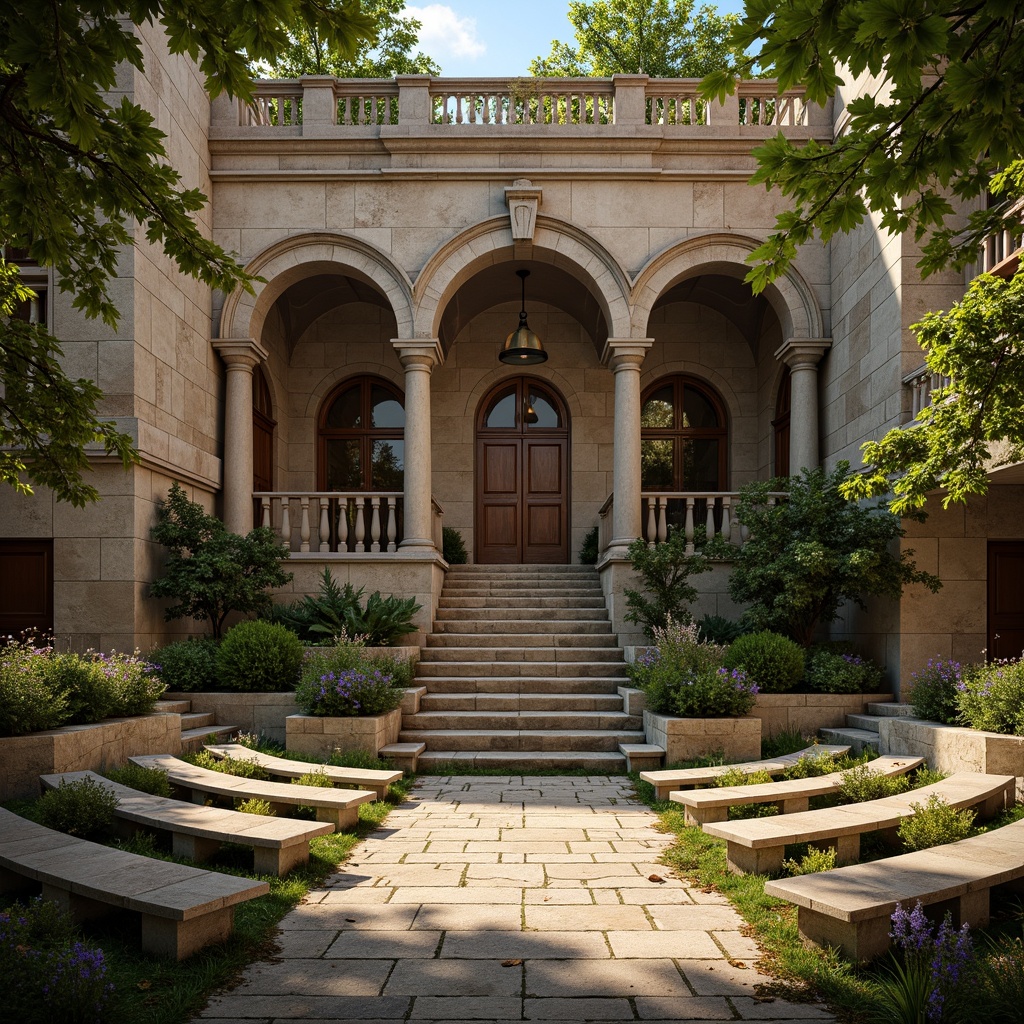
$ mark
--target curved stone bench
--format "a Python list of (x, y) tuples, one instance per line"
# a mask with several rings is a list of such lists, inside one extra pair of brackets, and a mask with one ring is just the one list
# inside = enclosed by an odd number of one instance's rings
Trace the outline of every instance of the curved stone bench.
[(375, 799), (375, 793), (331, 789), (249, 779), (201, 768), (170, 755), (138, 755), (130, 758), (132, 762), (143, 767), (161, 769), (167, 773), (173, 787), (188, 794), (193, 802), (201, 804), (209, 797), (226, 797), (233, 800), (260, 799), (267, 801), (276, 814), (286, 815), (296, 807), (309, 805), (315, 809), (318, 821), (332, 823), (337, 830), (355, 827), (358, 819), (358, 805)]
[(919, 789), (875, 800), (774, 817), (705, 824), (705, 833), (727, 840), (728, 867), (735, 873), (777, 874), (782, 868), (785, 845), (805, 843), (835, 847), (838, 865), (858, 862), (860, 855), (860, 838), (863, 833), (896, 828), (900, 822), (916, 813), (910, 804), (923, 804), (933, 795), (940, 796), (953, 808), (978, 807), (981, 818), (991, 818), (1014, 800), (1015, 777), (963, 772)]
[(780, 774), (797, 763), (802, 758), (813, 758), (827, 754), (839, 756), (849, 753), (850, 745), (831, 745), (815, 744), (796, 752), (769, 759), (733, 764), (697, 767), (686, 769), (670, 769), (641, 772), (639, 778), (654, 786), (656, 800), (666, 800), (670, 798), (670, 793), (687, 787), (713, 784), (718, 777), (732, 771), (739, 771), (746, 775), (766, 770), (771, 775)]
[(14, 889), (9, 872), (40, 883), (44, 899), (55, 901), (80, 920), (114, 909), (130, 910), (141, 915), (141, 949), (156, 956), (183, 959), (209, 944), (226, 940), (231, 935), (235, 904), (269, 893), (268, 883), (154, 859), (111, 848), (53, 831), (0, 807), (0, 889)]
[(226, 842), (252, 847), (255, 873), (282, 876), (294, 868), (309, 863), (309, 839), (335, 831), (332, 824), (305, 822), (294, 819), (251, 814), (194, 804), (144, 793), (116, 783), (90, 771), (40, 776), (43, 788), (56, 788), (63, 782), (73, 782), (88, 778), (115, 794), (118, 800), (115, 817), (131, 833), (141, 827), (171, 832), (173, 854), (196, 861), (208, 860)]
[(250, 749), (239, 744), (213, 744), (205, 747), (214, 757), (252, 760), (272, 775), (287, 778), (299, 778), (311, 772), (322, 772), (337, 786), (350, 786), (374, 792), (377, 800), (385, 800), (388, 786), (402, 778), (404, 772), (339, 767), (325, 764), (290, 760)]
[[(842, 780), (844, 772), (835, 772), (822, 776), (743, 786), (730, 786), (684, 792), (671, 792), (670, 799), (685, 806), (686, 824), (726, 821), (730, 807), (735, 804), (768, 803), (779, 805), (783, 814), (807, 811), (810, 797), (824, 795), (834, 792)], [(924, 763), (924, 757), (910, 757), (882, 756), (867, 763), (874, 771), (887, 776), (906, 773)]]
[(851, 959), (864, 962), (885, 953), (890, 943), (891, 916), (898, 902), (910, 909), (918, 901), (941, 912), (950, 909), (956, 926), (966, 923), (975, 928), (987, 926), (990, 915), (990, 895), (993, 887), (1010, 883), (1018, 887), (1024, 882), (1024, 819), (995, 830), (954, 843), (864, 864), (857, 864), (830, 871), (767, 882), (765, 892), (798, 905), (798, 928), (802, 939), (820, 946), (837, 946)]

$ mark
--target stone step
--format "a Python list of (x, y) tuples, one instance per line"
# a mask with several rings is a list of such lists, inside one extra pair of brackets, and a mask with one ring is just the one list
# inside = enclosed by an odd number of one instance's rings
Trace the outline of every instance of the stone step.
[(559, 602), (553, 607), (542, 608), (535, 602), (527, 601), (520, 607), (493, 607), (437, 608), (434, 631), (444, 632), (444, 627), (454, 623), (485, 623), (492, 626), (496, 622), (526, 623), (537, 620), (538, 612), (543, 611), (543, 617), (553, 629), (557, 622), (579, 622), (602, 623), (610, 628), (606, 609), (602, 606), (590, 608), (569, 607), (563, 602)]
[(596, 569), (590, 566), (543, 564), (511, 564), (505, 565), (483, 564), (467, 564), (450, 567), (445, 580), (471, 576), (492, 576), (501, 577), (513, 575), (574, 576), (588, 576), (596, 579), (597, 574)]
[(420, 712), (462, 712), (467, 711), (504, 712), (532, 711), (557, 712), (623, 711), (622, 697), (617, 692), (552, 692), (546, 693), (496, 692), (486, 693), (449, 691), (429, 693), (421, 697)]
[(642, 729), (642, 719), (638, 716), (630, 716), (621, 711), (576, 711), (565, 713), (536, 710), (522, 711), (467, 710), (463, 711), (421, 711), (415, 714), (403, 715), (402, 730), (430, 731), (453, 730), (478, 732), (482, 730), (514, 731), (550, 730), (559, 732), (585, 730), (617, 730), (636, 731)]
[[(549, 644), (542, 647), (536, 647), (525, 644), (518, 647), (490, 645), (474, 645), (428, 646), (421, 649), (420, 665), (444, 662), (475, 663), (508, 663), (531, 662), (543, 663), (560, 662), (606, 662), (614, 664), (618, 669), (618, 674), (624, 674), (623, 651), (616, 646), (582, 646), (570, 645), (554, 647)], [(601, 639), (588, 637), (587, 640)]]
[(530, 648), (564, 649), (575, 648), (594, 649), (606, 648), (614, 651), (621, 661), (623, 654), (617, 644), (617, 637), (611, 633), (548, 633), (514, 632), (496, 634), (484, 633), (429, 634), (421, 654), (432, 649), (504, 649), (514, 645), (515, 649)]
[(191, 700), (163, 699), (157, 701), (153, 708), (153, 713), (169, 713), (186, 714), (191, 711)]
[[(582, 672), (586, 677), (607, 679), (614, 676), (618, 685), (628, 685), (625, 675), (625, 664), (621, 659), (589, 662), (573, 661), (566, 657), (560, 657), (559, 661), (538, 662), (526, 660), (520, 662), (496, 661), (491, 657), (484, 660), (459, 662), (443, 657), (433, 661), (424, 658), (425, 649), (418, 663), (416, 673), (417, 684), (430, 686), (429, 680), (436, 677), (458, 677), (463, 686), (467, 678), (481, 680), (490, 677), (531, 677), (535, 678), (580, 677)], [(431, 649), (430, 653), (451, 654), (443, 649)]]
[(904, 703), (888, 702), (880, 702), (878, 703), (868, 703), (867, 708), (868, 714), (878, 717), (906, 717), (911, 718), (916, 717), (913, 705)]
[(231, 725), (225, 726), (214, 725), (205, 727), (182, 730), (181, 736), (182, 748), (182, 753), (196, 753), (209, 743), (220, 743), (230, 741), (239, 731), (239, 727)]
[(619, 743), (644, 743), (645, 739), (643, 731), (583, 730), (427, 730), (423, 729), (402, 730), (399, 735), (399, 742), (426, 742), (427, 752), (460, 750), (479, 751), (515, 751), (519, 753), (539, 751), (600, 751), (617, 752)]
[(535, 596), (504, 597), (498, 608), (485, 598), (466, 596), (448, 596), (444, 591), (439, 599), (438, 609), (448, 611), (469, 611), (482, 610), (505, 611), (516, 609), (531, 609), (580, 610), (584, 609), (606, 611), (606, 605), (603, 596), (586, 597), (578, 596), (571, 598), (548, 596), (546, 592)]
[(435, 696), (440, 698), (449, 694), (476, 695), (498, 694), (559, 695), (570, 695), (609, 696), (616, 695), (619, 687), (629, 685), (629, 679), (613, 675), (604, 677), (596, 676), (543, 676), (525, 675), (521, 676), (497, 675), (485, 676), (476, 673), (467, 676), (445, 675), (417, 678), (418, 683), (429, 687), (429, 693), (421, 699), (425, 701)]
[(441, 595), (447, 598), (473, 598), (484, 599), (496, 603), (528, 597), (542, 597), (563, 599), (569, 601), (598, 598), (605, 599), (601, 586), (583, 584), (573, 587), (562, 584), (551, 587), (540, 587), (529, 584), (514, 587), (506, 583), (492, 586), (473, 584), (445, 585)]
[(611, 635), (611, 623), (607, 620), (567, 617), (554, 619), (518, 618), (499, 615), (491, 618), (463, 617), (435, 622), (433, 636), (482, 635), (513, 636), (517, 638), (526, 635), (547, 635), (551, 636), (568, 635)]
[(879, 739), (878, 733), (856, 728), (844, 727), (837, 727), (833, 728), (823, 728), (818, 731), (824, 743), (831, 744), (848, 744), (851, 748), (851, 753), (855, 755), (861, 753), (865, 748), (870, 747), (877, 751)]
[(515, 752), (488, 750), (429, 750), (419, 756), (420, 767), (434, 769), (451, 764), (456, 769), (460, 767), (498, 768), (528, 772), (532, 769), (575, 769), (584, 768), (595, 774), (624, 774), (626, 770), (626, 759), (621, 753), (609, 751), (592, 752), (588, 751), (552, 751), (530, 750)]
[(216, 715), (212, 713), (207, 713), (193, 712), (189, 712), (181, 714), (181, 725), (182, 731), (202, 728), (215, 725), (216, 721)]
[(877, 735), (879, 732), (879, 716), (875, 716), (868, 714), (847, 714), (845, 717), (845, 723), (847, 727), (858, 729), (873, 733)]

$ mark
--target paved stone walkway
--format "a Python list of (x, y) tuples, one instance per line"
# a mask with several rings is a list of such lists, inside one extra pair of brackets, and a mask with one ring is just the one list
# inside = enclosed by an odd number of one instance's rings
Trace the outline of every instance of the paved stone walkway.
[(344, 870), (281, 921), (279, 957), (250, 966), (240, 985), (211, 999), (200, 1024), (269, 1024), (276, 1021), (395, 1022), (615, 1021), (834, 1020), (822, 1007), (755, 998), (754, 985), (769, 980), (752, 968), (757, 946), (742, 933), (742, 921), (723, 898), (675, 880), (655, 861), (670, 838), (653, 830), (654, 814), (633, 800), (628, 779), (600, 777), (429, 777), (421, 779), (410, 800), (392, 812), (384, 827), (359, 846)]

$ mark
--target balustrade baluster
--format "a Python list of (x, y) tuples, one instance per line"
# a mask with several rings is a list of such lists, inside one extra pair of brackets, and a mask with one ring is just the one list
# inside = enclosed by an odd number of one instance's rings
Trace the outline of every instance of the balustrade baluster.
[(271, 528), (271, 500), (268, 496), (261, 499), (261, 526), (265, 528)]
[(657, 532), (655, 515), (656, 499), (651, 497), (646, 498), (647, 508), (646, 540), (648, 547), (653, 548), (655, 545)]
[(370, 534), (371, 540), (370, 551), (376, 553), (380, 551), (380, 538), (381, 534), (380, 511), (380, 496), (373, 496), (371, 499), (371, 521)]
[(281, 534), (284, 544), (291, 551), (290, 501), (289, 497), (284, 497), (282, 500)]
[(691, 556), (694, 552), (694, 507), (695, 499), (691, 496), (686, 497), (686, 507), (684, 525), (684, 534), (686, 543), (685, 548), (685, 553)]
[(300, 499), (300, 507), (301, 511), (300, 520), (300, 552), (309, 552), (310, 548), (310, 529), (309, 506), (309, 496), (302, 496)]
[(397, 520), (397, 499), (393, 496), (389, 496), (387, 500), (388, 519), (387, 524), (387, 551), (392, 552), (396, 551)]
[(710, 540), (715, 534), (714, 511), (715, 499), (710, 496), (706, 499), (705, 506), (705, 541)]
[(731, 508), (731, 497), (725, 495), (722, 499), (722, 521), (721, 534), (727, 543), (732, 543), (732, 525), (730, 512)]
[(348, 520), (349, 500), (348, 496), (344, 496), (339, 499), (338, 505), (339, 509), (338, 544), (338, 552), (348, 552)]
[(360, 553), (365, 551), (364, 541), (365, 535), (365, 495), (357, 495), (355, 498), (356, 504), (355, 509), (356, 513), (355, 522), (355, 543), (354, 548), (355, 552)]
[(658, 544), (663, 543), (667, 540), (668, 532), (668, 497), (658, 497), (658, 516), (657, 539)]
[(321, 553), (330, 552), (330, 534), (329, 499), (323, 497), (319, 497), (319, 522), (318, 535), (319, 543), (318, 548)]

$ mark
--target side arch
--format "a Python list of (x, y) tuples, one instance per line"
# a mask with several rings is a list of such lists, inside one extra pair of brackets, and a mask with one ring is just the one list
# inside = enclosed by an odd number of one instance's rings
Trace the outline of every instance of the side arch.
[[(702, 274), (717, 273), (735, 277), (743, 277), (747, 269), (746, 259), (761, 243), (756, 238), (730, 233), (710, 233), (690, 238), (657, 254), (645, 265), (637, 276), (631, 294), (632, 313), (631, 336), (638, 338), (646, 337), (651, 313), (659, 297), (679, 282)], [(822, 337), (824, 329), (821, 310), (811, 288), (798, 271), (791, 267), (788, 271), (765, 289), (764, 294), (777, 315), (782, 326), (784, 339)]]
[(337, 233), (320, 232), (289, 237), (273, 244), (251, 260), (246, 268), (247, 272), (265, 280), (254, 282), (252, 295), (239, 287), (226, 298), (221, 315), (219, 336), (223, 338), (261, 337), (265, 321), (272, 305), (289, 286), (305, 278), (318, 274), (341, 274), (354, 277), (375, 288), (386, 297), (396, 317), (398, 338), (411, 338), (413, 327), (412, 285), (407, 275), (383, 253), (364, 241)]

